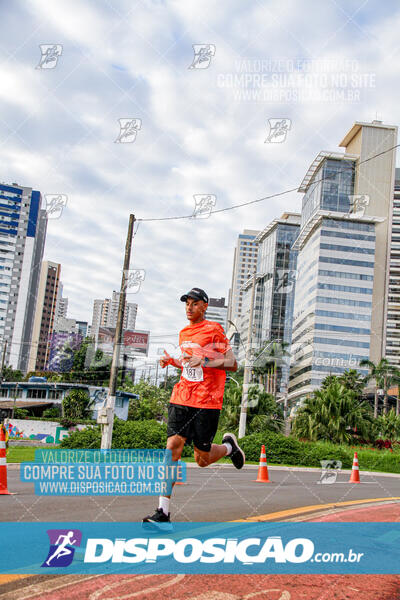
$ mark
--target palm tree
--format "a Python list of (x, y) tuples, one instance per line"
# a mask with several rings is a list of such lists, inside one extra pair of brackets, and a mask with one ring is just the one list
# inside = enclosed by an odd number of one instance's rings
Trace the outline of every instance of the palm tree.
[(347, 389), (354, 391), (359, 398), (362, 394), (366, 384), (366, 380), (364, 376), (360, 372), (355, 369), (346, 369), (342, 374), (338, 376), (338, 381)]
[(253, 373), (259, 378), (259, 383), (265, 384), (265, 377), (267, 381), (267, 392), (271, 393), (275, 396), (276, 392), (278, 373), (278, 368), (284, 364), (286, 358), (290, 356), (286, 349), (290, 345), (286, 342), (277, 340), (272, 340), (265, 342), (258, 352), (253, 362), (252, 369)]
[[(369, 368), (370, 372), (366, 379), (366, 381), (373, 379), (375, 380), (374, 414), (376, 419), (378, 415), (378, 389), (383, 389), (384, 393), (384, 398), (383, 411), (386, 415), (388, 411), (388, 396), (387, 392), (391, 384), (400, 380), (400, 372), (398, 368), (390, 364), (386, 358), (381, 358), (379, 363), (375, 364), (373, 361), (366, 359), (360, 361), (360, 366), (366, 366)], [(398, 405), (397, 407), (397, 413), (398, 411)]]
[(336, 443), (347, 443), (351, 441), (356, 430), (363, 437), (368, 437), (371, 429), (372, 419), (370, 408), (366, 402), (359, 402), (354, 391), (347, 389), (337, 381), (331, 383), (325, 388), (315, 391), (311, 397), (306, 399), (302, 407), (298, 410), (294, 423), (293, 431), (297, 437), (305, 438), (312, 441), (321, 440), (332, 441)]
[(377, 418), (377, 424), (376, 422), (378, 432), (381, 437), (389, 439), (393, 441), (400, 436), (400, 416), (396, 415), (394, 409), (391, 409), (388, 413)]

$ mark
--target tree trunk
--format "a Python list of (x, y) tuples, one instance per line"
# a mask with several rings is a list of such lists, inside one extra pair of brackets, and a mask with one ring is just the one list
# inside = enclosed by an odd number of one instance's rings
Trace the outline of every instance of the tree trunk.
[(400, 405), (399, 392), (398, 390), (398, 395), (396, 399), (396, 415), (399, 416), (400, 412)]
[(384, 395), (383, 409), (383, 413), (386, 415), (388, 412), (388, 397), (386, 391)]
[(374, 418), (377, 418), (378, 414), (378, 394), (377, 387), (375, 387), (374, 407)]
[(385, 415), (388, 413), (388, 403), (387, 386), (387, 382), (386, 375), (385, 373), (384, 380), (384, 396), (383, 411)]

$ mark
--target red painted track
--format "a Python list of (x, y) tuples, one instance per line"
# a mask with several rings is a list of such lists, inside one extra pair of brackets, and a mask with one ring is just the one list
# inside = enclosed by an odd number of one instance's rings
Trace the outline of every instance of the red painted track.
[[(111, 575), (91, 577), (62, 577), (36, 581), (32, 578), (16, 582), (14, 589), (6, 586), (0, 586), (0, 600), (133, 600), (238, 600), (256, 599), (282, 600), (400, 600), (400, 576), (355, 575), (347, 576), (308, 575), (296, 576), (265, 575), (261, 576), (245, 575), (222, 575), (218, 576), (198, 575), (184, 575), (130, 576)], [(400, 521), (400, 505), (399, 503), (332, 511), (322, 516), (307, 517), (307, 521)]]

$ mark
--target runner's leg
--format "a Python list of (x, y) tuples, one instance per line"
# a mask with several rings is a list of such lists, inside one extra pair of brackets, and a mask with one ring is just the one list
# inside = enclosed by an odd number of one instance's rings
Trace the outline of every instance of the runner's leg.
[(203, 451), (195, 447), (194, 450), (194, 456), (197, 464), (201, 467), (205, 467), (216, 462), (226, 455), (228, 451), (226, 446), (223, 444), (211, 444), (211, 448), (209, 452)]
[[(168, 436), (167, 443), (167, 447), (166, 445), (167, 450), (171, 450), (172, 454), (172, 461), (175, 462), (179, 461), (181, 457), (186, 438), (179, 435)], [(166, 499), (172, 497), (166, 495)], [(172, 482), (172, 486), (176, 485)]]

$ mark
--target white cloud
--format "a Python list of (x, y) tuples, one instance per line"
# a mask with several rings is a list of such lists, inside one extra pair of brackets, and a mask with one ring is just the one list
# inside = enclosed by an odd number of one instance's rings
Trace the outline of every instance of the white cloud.
[[(45, 257), (61, 262), (65, 293), (70, 296), (70, 316), (90, 320), (93, 298), (107, 297), (119, 286), (129, 212), (139, 217), (160, 217), (191, 213), (194, 193), (215, 193), (218, 209), (280, 192), (299, 184), (315, 155), (322, 149), (334, 149), (355, 119), (373, 120), (376, 110), (385, 121), (399, 122), (398, 84), (393, 61), (385, 61), (385, 56), (397, 57), (399, 11), (382, 7), (383, 16), (362, 8), (352, 24), (333, 1), (316, 11), (314, 2), (277, 1), (268, 3), (231, 1), (139, 2), (94, 3), (66, 2), (47, 3), (42, 0), (18, 5), (16, 21), (23, 24), (21, 31), (3, 27), (4, 46), (15, 52), (15, 60), (3, 55), (6, 86), (0, 91), (3, 119), (0, 153), (1, 180), (29, 185), (46, 193), (67, 193), (69, 202), (60, 220), (49, 222)], [(147, 277), (134, 301), (139, 303), (137, 327), (151, 329), (154, 334), (176, 330), (185, 320), (179, 295), (194, 284), (203, 286), (212, 296), (228, 296), (235, 240), (243, 228), (261, 229), (285, 210), (299, 210), (302, 196), (295, 193), (214, 216), (206, 220), (141, 223), (133, 243), (132, 268), (145, 268)], [(222, 77), (240, 75), (240, 60), (307, 59), (357, 59), (361, 70), (377, 73), (378, 87), (360, 89), (360, 102), (303, 102), (235, 99), (235, 91), (258, 90), (253, 78), (246, 87), (222, 87)], [(63, 53), (57, 68), (41, 74), (35, 68), (39, 58), (38, 45), (50, 41), (63, 44)], [(119, 117), (139, 117), (143, 122), (134, 144), (115, 144)], [(268, 118), (290, 118), (293, 124), (284, 144), (265, 144)], [(190, 71), (194, 43), (214, 43), (217, 50), (208, 69)], [(7, 136), (25, 120), (17, 135)], [(268, 79), (272, 73), (265, 66), (263, 72)]]

